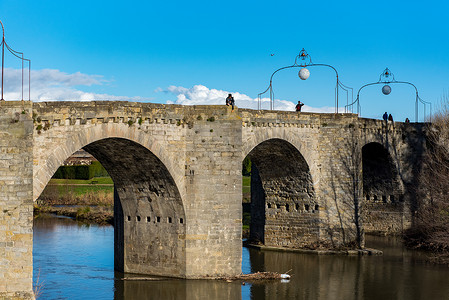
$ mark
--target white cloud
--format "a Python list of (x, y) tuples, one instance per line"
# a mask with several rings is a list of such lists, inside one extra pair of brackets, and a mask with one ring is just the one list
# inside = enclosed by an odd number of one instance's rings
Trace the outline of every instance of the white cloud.
[[(203, 85), (196, 85), (191, 88), (187, 88), (180, 86), (170, 86), (166, 89), (157, 88), (154, 92), (162, 92), (172, 94), (176, 96), (176, 101), (167, 101), (167, 105), (172, 103), (184, 105), (221, 105), (225, 104), (225, 100), (229, 93), (231, 93), (235, 100), (236, 106), (243, 108), (258, 109), (258, 99), (249, 97), (250, 96), (237, 92), (232, 92), (214, 89), (210, 89)], [(290, 101), (275, 99), (274, 104), (274, 108), (277, 110), (294, 111), (296, 103)], [(301, 111), (308, 112), (334, 113), (334, 107), (315, 107), (304, 105)], [(261, 100), (263, 109), (269, 109), (270, 105), (270, 98), (262, 98)]]
[[(31, 100), (39, 102), (42, 101), (82, 101), (105, 100), (142, 101), (147, 99), (140, 97), (135, 97), (119, 96), (107, 94), (101, 94), (89, 92), (85, 92), (75, 87), (82, 86), (102, 85), (110, 81), (104, 79), (102, 75), (91, 75), (78, 72), (71, 74), (52, 69), (43, 69), (41, 70), (31, 70)], [(22, 70), (6, 68), (4, 74), (5, 78), (4, 85), (4, 99), (9, 100), (22, 100)], [(24, 70), (24, 85), (23, 89), (24, 93), (23, 99), (28, 99), (28, 70)]]
[[(148, 98), (138, 97), (119, 96), (108, 94), (103, 94), (81, 91), (82, 86), (102, 85), (110, 83), (101, 75), (91, 75), (78, 72), (71, 74), (52, 69), (31, 70), (31, 100), (38, 102), (43, 101), (86, 101), (103, 100), (134, 101), (138, 102), (152, 100)], [(190, 88), (186, 88), (181, 86), (170, 86), (165, 89), (158, 87), (153, 92), (162, 92), (176, 96), (176, 100), (168, 100), (167, 105), (172, 103), (186, 105), (223, 105), (228, 94), (232, 93), (238, 107), (243, 108), (258, 109), (258, 99), (235, 91), (231, 92), (223, 90), (211, 89), (203, 85), (196, 85)], [(17, 69), (9, 69), (5, 69), (4, 96), (4, 100), (22, 100), (22, 71)], [(296, 103), (285, 100), (275, 99), (273, 107), (277, 110), (294, 111)], [(314, 107), (306, 105), (303, 106), (302, 111), (307, 112), (311, 112), (334, 113), (334, 107)], [(24, 99), (28, 100), (28, 70), (24, 71)], [(262, 109), (270, 109), (270, 98), (261, 98)]]

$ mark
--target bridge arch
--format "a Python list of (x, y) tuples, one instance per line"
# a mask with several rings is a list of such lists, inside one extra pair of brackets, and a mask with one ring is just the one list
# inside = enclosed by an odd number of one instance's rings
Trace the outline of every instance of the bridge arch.
[(408, 213), (407, 204), (404, 200), (406, 190), (393, 157), (384, 145), (378, 142), (371, 142), (366, 144), (362, 148), (362, 166), (363, 188), (363, 197), (364, 207), (362, 212), (363, 216), (364, 231), (367, 233), (375, 233), (402, 232), (407, 226), (407, 217)]
[[(67, 130), (57, 133), (58, 128), (51, 129), (36, 138), (38, 140), (42, 137), (52, 151), (39, 151), (43, 146), (39, 142), (34, 145), (39, 167), (34, 174), (35, 181), (45, 186), (58, 167), (74, 152), (82, 148), (96, 157), (109, 173), (114, 183), (114, 251), (115, 269), (124, 272), (185, 277), (186, 273), (186, 216), (182, 189), (183, 183), (175, 169), (176, 159), (168, 156), (161, 141), (149, 135), (144, 135), (126, 124), (112, 124)], [(36, 199), (43, 189), (43, 187), (34, 185)], [(56, 138), (64, 135), (64, 139)]]
[(319, 230), (318, 223), (320, 206), (316, 196), (309, 165), (301, 153), (294, 145), (283, 139), (274, 138), (263, 141), (253, 148), (247, 155), (251, 160), (252, 164), (251, 185), (251, 215), (250, 240), (262, 242), (265, 246), (286, 247), (293, 248), (306, 246), (317, 242), (319, 238)]
[[(305, 143), (301, 137), (296, 135), (295, 132), (291, 132), (286, 130), (283, 130), (279, 132), (274, 132), (271, 130), (259, 130), (252, 134), (244, 131), (243, 135), (242, 156), (244, 159), (252, 150), (265, 141), (275, 139), (284, 141), (296, 148), (297, 150), (305, 160), (309, 166), (312, 166), (314, 161), (316, 158), (315, 154), (311, 149), (311, 145)], [(311, 172), (314, 173), (313, 169), (312, 167)], [(250, 129), (245, 129), (247, 131)]]

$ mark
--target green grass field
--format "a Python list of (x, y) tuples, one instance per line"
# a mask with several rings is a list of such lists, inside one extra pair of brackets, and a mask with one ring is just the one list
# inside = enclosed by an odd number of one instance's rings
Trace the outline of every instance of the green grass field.
[(71, 184), (75, 185), (82, 184), (113, 184), (112, 178), (108, 177), (96, 177), (89, 180), (69, 179), (56, 179), (52, 178), (48, 184), (55, 185), (62, 185)]
[[(44, 190), (40, 198), (48, 199), (51, 201), (70, 202), (73, 197), (86, 199), (95, 198), (102, 199), (106, 197), (112, 198), (114, 187), (112, 179), (109, 177), (99, 177), (88, 180), (64, 179), (51, 179), (49, 183)], [(56, 199), (66, 199), (64, 200), (58, 200)], [(93, 199), (88, 201), (94, 201)]]
[[(57, 186), (58, 194), (62, 195), (68, 192), (72, 192), (75, 196), (80, 196), (89, 192), (94, 193), (102, 191), (105, 192), (113, 192), (113, 180), (109, 177), (96, 177), (89, 180), (67, 179), (51, 179), (48, 185), (51, 186)], [(242, 176), (242, 192), (246, 197), (250, 196), (250, 186), (251, 176)], [(110, 186), (103, 186), (103, 184), (108, 185)]]
[(64, 185), (60, 184), (62, 185), (57, 185), (58, 193), (60, 196), (68, 193), (69, 192), (73, 193), (75, 196), (79, 196), (84, 195), (88, 193), (96, 193), (100, 192), (113, 193), (115, 187), (111, 186), (91, 185)]
[(242, 192), (245, 194), (246, 193), (250, 193), (250, 187), (251, 177), (249, 176), (243, 176), (242, 179), (242, 184), (243, 188)]

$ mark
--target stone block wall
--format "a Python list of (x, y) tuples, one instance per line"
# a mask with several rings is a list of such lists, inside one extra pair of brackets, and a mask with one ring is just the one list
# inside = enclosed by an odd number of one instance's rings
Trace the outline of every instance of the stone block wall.
[(320, 235), (325, 239), (329, 246), (337, 246), (343, 244), (359, 243), (363, 245), (363, 228), (360, 204), (362, 192), (361, 178), (361, 157), (359, 141), (359, 133), (356, 115), (348, 114), (322, 114), (320, 118), (320, 133), (317, 137), (319, 144), (319, 157), (320, 181), (319, 192), (322, 209), (320, 213), (321, 218)]
[(407, 207), (404, 202), (399, 201), (393, 202), (390, 200), (382, 201), (384, 200), (366, 200), (363, 207), (364, 214), (363, 223), (365, 232), (375, 234), (399, 234), (403, 232), (403, 230), (407, 229), (406, 211)]
[(186, 133), (186, 161), (185, 166), (187, 202), (186, 215), (188, 221), (186, 236), (186, 259), (189, 263), (187, 267), (187, 274), (191, 277), (200, 277), (204, 275), (216, 276), (216, 274), (237, 274), (241, 272), (242, 201), (242, 183), (241, 170), (242, 166), (241, 147), (241, 121), (237, 109), (232, 113), (229, 107), (219, 106), (196, 106), (188, 118), (192, 126)]
[(32, 175), (33, 161), (32, 149), (33, 141), (32, 132), (33, 128), (31, 116), (31, 103), (23, 102), (1, 101), (0, 106), (0, 298), (27, 299), (34, 299), (32, 288), (33, 260), (32, 258), (33, 236), (32, 226), (33, 212), (32, 189), (33, 179)]

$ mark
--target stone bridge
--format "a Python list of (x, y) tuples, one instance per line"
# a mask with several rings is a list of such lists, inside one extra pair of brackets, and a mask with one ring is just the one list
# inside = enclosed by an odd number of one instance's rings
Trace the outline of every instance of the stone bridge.
[(242, 224), (242, 161), (246, 156), (252, 160), (251, 193), (251, 239), (267, 247), (301, 248), (330, 247), (363, 243), (364, 232), (398, 233), (410, 224), (416, 178), (425, 144), (423, 124), (386, 123), (379, 120), (363, 119), (353, 114), (325, 114), (237, 109), (233, 112), (227, 106), (189, 106), (100, 101), (96, 102), (1, 102), (0, 107), (0, 295), (30, 296), (32, 285), (32, 234), (33, 202), (37, 199), (59, 166), (73, 153), (82, 148), (94, 155), (108, 171), (114, 182), (114, 233), (115, 269), (126, 272), (171, 276), (185, 278), (199, 278), (238, 274), (241, 270)]

